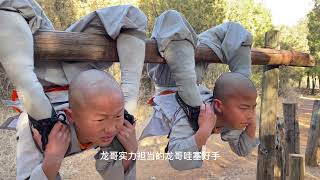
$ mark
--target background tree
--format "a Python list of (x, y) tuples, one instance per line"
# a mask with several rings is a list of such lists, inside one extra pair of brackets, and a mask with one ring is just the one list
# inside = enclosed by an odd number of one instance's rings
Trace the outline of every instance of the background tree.
[[(243, 25), (246, 29), (252, 33), (253, 37), (253, 47), (264, 47), (264, 37), (265, 33), (273, 28), (270, 11), (263, 5), (253, 0), (227, 0), (227, 8), (226, 21), (233, 21), (238, 22)], [(259, 90), (261, 86), (262, 72), (262, 66), (253, 66), (252, 70), (253, 74), (252, 75), (252, 79)]]
[(197, 33), (199, 33), (209, 28), (218, 24), (222, 23), (225, 18), (225, 14), (226, 2), (225, 0), (140, 0), (138, 3), (141, 10), (145, 13), (148, 18), (148, 34), (150, 35), (152, 31), (155, 19), (157, 17), (163, 12), (170, 9), (174, 9), (182, 13), (190, 23)]
[[(320, 8), (320, 0), (314, 0), (314, 6), (310, 13), (308, 15), (308, 19), (309, 19), (308, 23), (309, 33), (307, 37), (308, 41), (308, 44), (310, 48), (310, 53), (315, 59), (317, 64), (319, 63), (320, 55)], [(315, 76), (317, 76), (319, 80), (319, 87), (320, 85), (320, 70), (319, 66), (315, 66), (317, 67), (314, 67), (309, 70), (308, 71), (312, 78), (312, 82), (315, 83), (316, 83)], [(312, 85), (312, 94), (314, 94), (314, 91), (315, 85)]]
[[(285, 50), (289, 50), (302, 52), (309, 53), (309, 49), (307, 37), (308, 33), (309, 33), (308, 28), (308, 19), (305, 17), (298, 22), (298, 24), (290, 27), (286, 26), (280, 26), (276, 28), (280, 30), (280, 45), (281, 49)], [(301, 84), (304, 76), (310, 74), (310, 68), (284, 66), (280, 68), (280, 81), (279, 85), (280, 87), (279, 95), (284, 97), (288, 97), (288, 95), (296, 95), (295, 91), (293, 87), (301, 88)]]

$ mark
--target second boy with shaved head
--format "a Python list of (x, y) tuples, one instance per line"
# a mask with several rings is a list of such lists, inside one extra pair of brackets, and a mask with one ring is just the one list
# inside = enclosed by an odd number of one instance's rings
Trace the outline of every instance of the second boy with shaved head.
[[(198, 35), (196, 34), (191, 26), (181, 14), (174, 10), (170, 10), (163, 13), (157, 18), (152, 35), (157, 42), (159, 52), (168, 64), (149, 64), (148, 67), (149, 74), (155, 84), (156, 94), (149, 102), (153, 107), (154, 111), (149, 123), (141, 135), (140, 140), (146, 137), (151, 136), (168, 135), (169, 141), (166, 150), (171, 153), (182, 152), (184, 158), (169, 160), (172, 167), (178, 170), (185, 170), (194, 168), (198, 168), (202, 166), (202, 160), (189, 160), (184, 153), (188, 153), (200, 152), (202, 147), (213, 132), (221, 134), (221, 140), (228, 142), (233, 152), (240, 156), (247, 156), (259, 143), (255, 136), (256, 125), (255, 110), (257, 93), (255, 87), (249, 79), (251, 72), (251, 56), (250, 52), (252, 41), (252, 36), (244, 27), (237, 23), (228, 22), (212, 28)], [(195, 49), (200, 43), (210, 48), (219, 58), (222, 62), (227, 64), (232, 73), (222, 74), (216, 82), (213, 93), (201, 84), (203, 77), (208, 65), (207, 63), (195, 63)]]

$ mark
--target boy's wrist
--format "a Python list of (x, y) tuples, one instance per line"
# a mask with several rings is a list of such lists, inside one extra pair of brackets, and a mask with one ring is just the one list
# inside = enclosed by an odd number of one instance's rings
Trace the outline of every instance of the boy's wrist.
[(138, 149), (138, 145), (136, 145), (136, 146), (129, 149), (126, 149), (126, 152), (129, 153), (137, 153)]
[(205, 137), (206, 137), (207, 140), (212, 133), (213, 129), (209, 128), (207, 127), (209, 126), (200, 126), (197, 132), (198, 132)]
[(43, 163), (50, 164), (54, 165), (61, 164), (64, 158), (64, 156), (61, 156), (49, 153), (50, 152), (45, 152), (44, 154), (44, 158)]
[(54, 158), (46, 156), (45, 156), (42, 163), (42, 169), (45, 174), (46, 175), (48, 179), (56, 179), (56, 177), (58, 173), (63, 159), (62, 160), (59, 158)]
[(198, 146), (199, 147), (201, 147), (206, 144), (207, 139), (210, 137), (212, 129), (211, 132), (208, 128), (200, 127), (199, 128), (195, 135), (195, 139)]

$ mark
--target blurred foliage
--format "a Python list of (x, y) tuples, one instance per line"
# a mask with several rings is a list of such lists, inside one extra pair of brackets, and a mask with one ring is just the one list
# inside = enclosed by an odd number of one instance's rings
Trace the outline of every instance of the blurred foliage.
[(308, 40), (308, 44), (310, 48), (310, 52), (318, 61), (320, 58), (320, 17), (320, 0), (314, 0), (314, 7), (312, 10), (308, 15), (309, 20), (308, 25), (309, 31), (309, 35), (307, 36)]
[[(308, 18), (304, 18), (299, 21), (297, 25), (289, 27), (287, 26), (280, 26), (276, 28), (280, 30), (280, 45), (281, 49), (285, 50), (289, 50), (302, 52), (309, 53), (309, 49), (307, 36), (309, 32), (308, 27)], [(306, 74), (306, 70), (310, 70), (312, 68), (294, 67), (286, 66), (282, 66), (280, 69), (280, 79), (279, 88), (280, 86), (279, 95), (284, 97), (288, 97), (288, 96), (293, 93), (289, 90), (293, 88), (293, 87), (297, 88), (301, 88), (303, 78)]]
[[(308, 17), (308, 25), (309, 32), (307, 37), (310, 50), (310, 54), (315, 58), (317, 65), (319, 65), (320, 55), (320, 6), (320, 0), (314, 0), (314, 5), (313, 9), (309, 12)], [(314, 94), (315, 90), (314, 91), (316, 81), (316, 77), (318, 77), (319, 83), (319, 87), (320, 85), (320, 67), (318, 66), (312, 68), (308, 68), (305, 73), (309, 76), (311, 76), (312, 84), (312, 92), (310, 93)]]
[(225, 18), (226, 10), (226, 4), (225, 0), (139, 0), (139, 6), (141, 10), (145, 13), (148, 19), (148, 34), (150, 35), (152, 31), (155, 20), (161, 13), (167, 10), (173, 9), (183, 14), (198, 34), (211, 27), (222, 23)]
[(228, 0), (227, 7), (227, 11), (226, 20), (229, 21), (235, 21), (240, 23), (252, 33), (254, 39), (254, 43), (253, 46), (256, 47), (263, 47), (264, 45), (264, 37), (265, 33), (273, 28), (270, 11), (260, 3), (257, 3), (253, 0)]

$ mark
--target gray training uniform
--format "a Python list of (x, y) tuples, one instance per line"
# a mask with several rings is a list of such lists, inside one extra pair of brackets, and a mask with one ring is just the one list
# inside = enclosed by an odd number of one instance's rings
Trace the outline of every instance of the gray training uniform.
[[(37, 147), (33, 139), (30, 128), (29, 123), (28, 117), (26, 113), (22, 113), (19, 118), (19, 122), (17, 128), (17, 135), (19, 138), (18, 142), (17, 147), (20, 151), (17, 155), (17, 175), (16, 179), (20, 180), (25, 179), (29, 177), (32, 180), (47, 180), (47, 177), (43, 171), (42, 167), (43, 155)], [(136, 161), (134, 160), (125, 174), (124, 169), (121, 160), (105, 159), (101, 156), (101, 152), (124, 152), (123, 146), (119, 142), (118, 140), (114, 139), (110, 145), (106, 147), (100, 147), (100, 149), (94, 157), (96, 161), (96, 169), (99, 173), (103, 179), (122, 180), (131, 180), (136, 179)], [(80, 146), (74, 125), (69, 125), (71, 132), (71, 140), (69, 148), (65, 156), (70, 156), (82, 152)], [(57, 179), (61, 179), (61, 175), (57, 175)]]
[[(83, 32), (103, 34), (115, 39), (122, 33), (134, 36), (141, 40), (145, 40), (145, 32), (147, 24), (147, 19), (143, 12), (136, 8), (130, 5), (124, 5), (100, 9), (85, 16), (77, 22), (69, 27), (66, 31), (71, 32)], [(17, 145), (17, 179), (25, 179), (29, 177), (32, 179), (47, 179), (42, 170), (41, 165), (43, 157), (34, 144), (31, 136), (30, 129), (26, 114), (22, 114), (18, 122), (17, 135), (19, 138)], [(42, 60), (35, 62), (34, 71), (41, 84), (44, 88), (54, 86), (64, 86), (69, 84), (74, 76), (83, 71), (91, 69), (95, 69), (104, 70), (112, 65), (112, 63), (100, 62), (47, 62)], [(33, 34), (38, 30), (54, 30), (52, 24), (36, 1), (32, 0), (0, 0), (0, 11), (11, 11), (20, 14), (27, 22)], [(101, 163), (97, 160), (97, 171), (101, 174), (104, 179), (108, 178), (115, 179), (135, 179), (135, 170), (130, 170), (128, 174), (124, 174), (121, 161)], [(68, 106), (68, 92), (66, 90), (55, 93), (47, 94), (50, 101), (56, 110), (61, 110)]]
[[(68, 32), (80, 32), (104, 34), (105, 35), (115, 39), (119, 36), (120, 32), (132, 35), (143, 40), (145, 39), (145, 32), (147, 24), (147, 19), (143, 12), (136, 8), (130, 5), (124, 5), (120, 6), (117, 6), (100, 9), (85, 16), (65, 30)], [(69, 84), (74, 76), (81, 72), (92, 69), (106, 70), (113, 64), (109, 62), (55, 62), (51, 61), (49, 62), (42, 60), (40, 61), (36, 61), (34, 70), (39, 80), (43, 87), (60, 86), (64, 86)], [(43, 30), (54, 30), (52, 24), (36, 1), (32, 0), (0, 0), (0, 10), (6, 10), (18, 12), (26, 19), (33, 33), (40, 29)], [(68, 101), (68, 94), (66, 90), (64, 93), (60, 93), (59, 98), (62, 102)], [(60, 110), (64, 107), (68, 106), (68, 104), (65, 105), (55, 110)], [(51, 102), (57, 100), (53, 99), (50, 99)]]
[[(165, 12), (158, 17), (154, 29), (153, 38), (157, 40), (158, 48), (161, 55), (171, 41), (187, 40), (192, 43), (195, 48), (200, 43), (207, 45), (219, 57), (221, 61), (229, 65), (229, 69), (233, 72), (238, 72), (248, 77), (251, 75), (251, 56), (250, 51), (252, 40), (252, 35), (238, 23), (229, 22), (210, 29), (202, 33), (197, 37), (192, 28), (182, 15), (175, 11), (171, 10)], [(149, 75), (155, 83), (157, 93), (154, 97), (153, 113), (149, 123), (144, 130), (139, 140), (151, 136), (155, 136), (168, 135), (170, 131), (168, 151), (173, 153), (178, 152), (199, 152), (194, 136), (195, 133), (189, 123), (186, 115), (177, 102), (175, 98), (175, 94), (161, 95), (159, 93), (165, 90), (177, 90), (174, 79), (168, 65), (164, 64), (148, 64), (148, 71)], [(228, 142), (233, 152), (240, 156), (246, 156), (259, 144), (259, 140), (250, 138), (244, 130), (240, 130), (223, 128), (221, 135), (221, 139)], [(203, 161), (173, 160), (169, 160), (172, 167), (179, 170), (183, 170), (201, 167)], [(197, 83), (201, 83), (203, 75), (207, 67), (207, 63), (196, 63)], [(203, 101), (208, 103), (212, 98), (212, 93), (205, 87), (200, 84), (199, 89)], [(169, 19), (180, 19), (180, 21), (172, 21)]]

